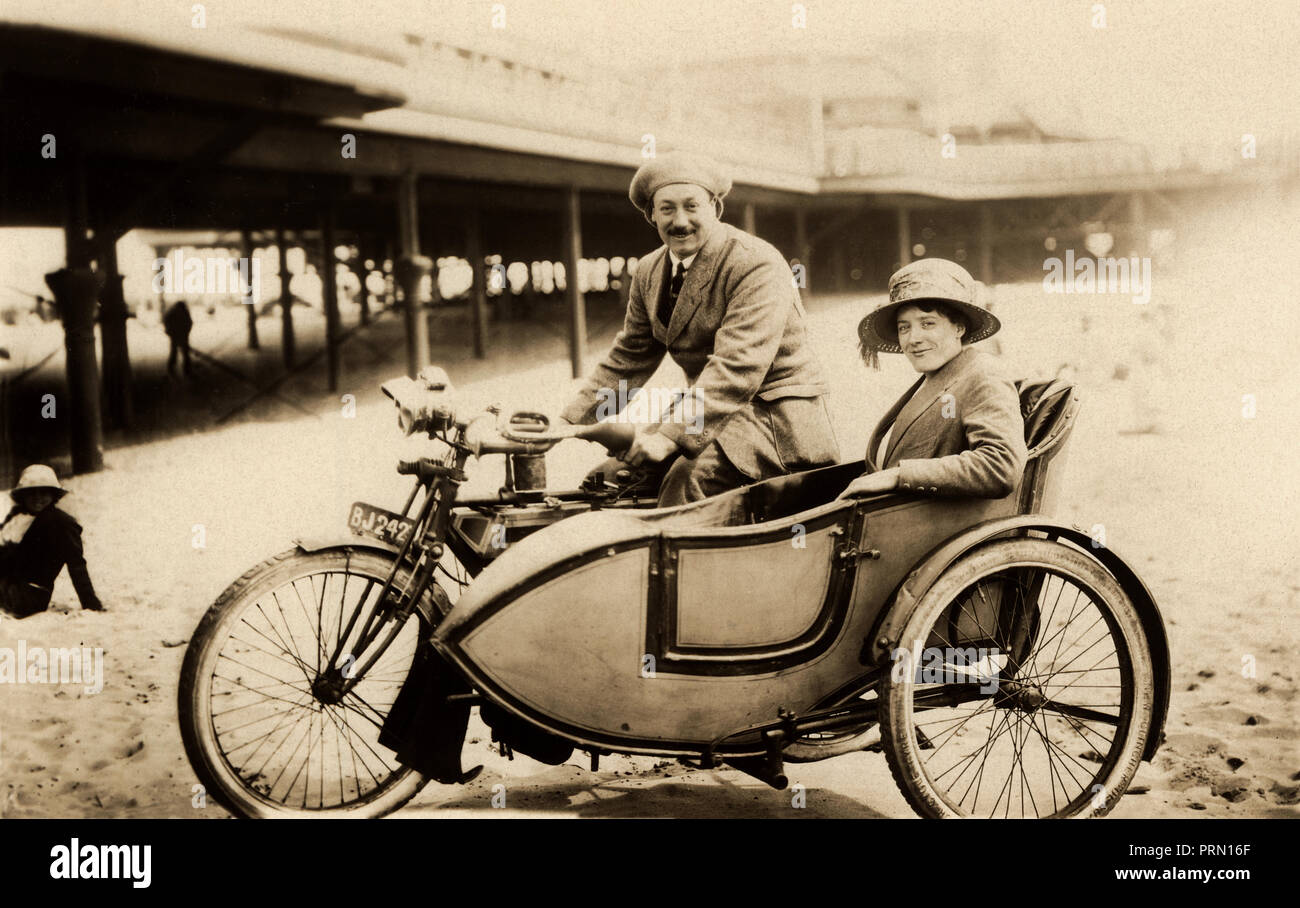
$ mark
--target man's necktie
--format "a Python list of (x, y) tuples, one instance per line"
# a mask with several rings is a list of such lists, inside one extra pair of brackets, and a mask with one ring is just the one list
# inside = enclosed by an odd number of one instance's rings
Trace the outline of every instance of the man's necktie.
[(671, 277), (668, 296), (660, 307), (660, 321), (667, 326), (670, 320), (683, 284), (687, 269), (678, 261)]

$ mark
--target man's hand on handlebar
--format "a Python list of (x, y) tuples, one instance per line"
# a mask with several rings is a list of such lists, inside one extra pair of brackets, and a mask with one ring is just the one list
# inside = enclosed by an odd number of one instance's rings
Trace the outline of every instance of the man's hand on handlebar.
[(633, 466), (638, 466), (661, 462), (678, 450), (676, 443), (666, 436), (658, 432), (654, 426), (647, 426), (637, 430), (631, 446), (621, 459)]

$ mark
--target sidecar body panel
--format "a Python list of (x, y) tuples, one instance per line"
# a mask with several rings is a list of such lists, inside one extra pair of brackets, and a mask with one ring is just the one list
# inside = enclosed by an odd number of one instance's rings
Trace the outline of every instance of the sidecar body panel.
[[(675, 609), (670, 609), (668, 629), (673, 650), (669, 658), (679, 653), (718, 651), (724, 660), (732, 651), (782, 647), (808, 637), (816, 625), (831, 586), (834, 542), (833, 530), (824, 526), (810, 534), (803, 528), (749, 545), (721, 547), (706, 537), (689, 546), (680, 540), (676, 550), (677, 574)], [(745, 601), (744, 609), (718, 607), (743, 589)]]
[(792, 485), (809, 473), (769, 480), (685, 508), (595, 513), (568, 518), (519, 541), (479, 576), (435, 634), (435, 646), (465, 672), (483, 694), (529, 720), (582, 744), (631, 752), (689, 754), (746, 726), (773, 721), (781, 708), (798, 712), (831, 702), (839, 691), (869, 671), (862, 658), (868, 633), (908, 572), (941, 542), (975, 523), (1015, 512), (1015, 500), (933, 499), (891, 495), (854, 503), (833, 497), (863, 466), (851, 463), (810, 473), (827, 473), (833, 481), (813, 490)]

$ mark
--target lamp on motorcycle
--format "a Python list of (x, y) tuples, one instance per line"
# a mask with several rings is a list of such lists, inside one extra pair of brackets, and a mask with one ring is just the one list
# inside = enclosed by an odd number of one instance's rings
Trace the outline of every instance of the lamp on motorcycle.
[(407, 437), (416, 432), (425, 432), (430, 434), (447, 429), (454, 425), (455, 409), (452, 399), (452, 389), (444, 371), (436, 367), (425, 367), (414, 380), (404, 376), (384, 382), (381, 386), (383, 393), (395, 402), (398, 412), (399, 427)]

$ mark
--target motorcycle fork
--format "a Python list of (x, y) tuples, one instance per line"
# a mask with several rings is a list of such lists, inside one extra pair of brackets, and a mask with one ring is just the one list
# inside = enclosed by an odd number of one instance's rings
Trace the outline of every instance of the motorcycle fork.
[[(450, 513), (459, 485), (458, 477), (449, 471), (441, 471), (436, 475), (419, 477), (401, 513), (407, 516), (421, 487), (426, 488), (412, 532), (399, 551), (376, 600), (363, 622), (356, 641), (345, 655), (342, 651), (356, 624), (361, 612), (360, 608), (353, 611), (329, 661), (329, 668), (321, 680), (337, 690), (336, 696), (340, 698), (355, 687), (396, 638), (430, 586), (444, 550), (444, 542)], [(409, 563), (411, 568), (409, 581), (399, 590), (395, 583), (398, 568)], [(357, 654), (372, 650), (363, 663), (356, 665)], [(385, 626), (391, 624), (384, 639), (376, 646)], [(435, 621), (440, 616), (429, 615), (428, 620)]]

